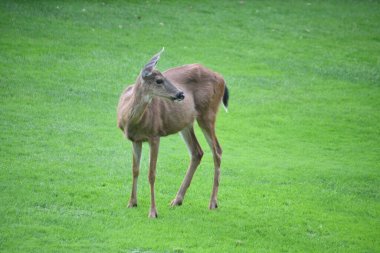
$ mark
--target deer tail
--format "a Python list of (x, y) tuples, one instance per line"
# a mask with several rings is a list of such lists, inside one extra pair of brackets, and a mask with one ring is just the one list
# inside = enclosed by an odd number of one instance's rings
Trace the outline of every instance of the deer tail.
[(223, 99), (222, 99), (225, 111), (228, 112), (228, 108), (229, 96), (229, 91), (226, 84), (225, 84), (224, 88), (224, 92)]

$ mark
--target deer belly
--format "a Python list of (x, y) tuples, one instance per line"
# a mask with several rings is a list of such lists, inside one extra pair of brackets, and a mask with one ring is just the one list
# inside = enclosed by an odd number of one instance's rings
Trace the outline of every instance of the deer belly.
[(167, 115), (163, 115), (162, 122), (162, 126), (160, 130), (160, 136), (164, 136), (176, 133), (182, 130), (188, 126), (193, 123), (196, 117), (196, 111), (194, 110), (172, 110), (171, 112), (166, 114)]

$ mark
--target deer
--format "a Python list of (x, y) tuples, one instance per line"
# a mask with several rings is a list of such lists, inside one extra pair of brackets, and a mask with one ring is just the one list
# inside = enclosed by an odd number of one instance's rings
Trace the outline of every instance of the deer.
[(185, 176), (175, 197), (171, 203), (172, 207), (182, 205), (186, 192), (189, 187), (195, 172), (202, 159), (204, 153), (196, 137), (194, 130), (194, 123), (196, 119), (211, 149), (214, 163), (214, 178), (209, 209), (216, 209), (218, 205), (217, 198), (220, 179), (220, 171), (222, 150), (215, 133), (216, 118), (219, 106), (222, 102), (227, 112), (229, 96), (229, 92), (225, 81), (221, 75), (199, 64), (190, 64), (172, 68), (162, 72), (156, 69), (157, 64), (164, 49), (154, 55), (147, 64), (143, 67), (134, 84), (129, 86), (122, 92), (117, 109), (117, 124), (123, 133), (132, 143), (132, 174), (133, 178), (131, 196), (128, 204), (129, 208), (137, 207), (137, 182), (139, 174), (143, 142), (148, 142), (150, 150), (149, 172), (148, 177), (150, 188), (151, 203), (148, 218), (158, 218), (156, 206), (154, 189), (156, 174), (156, 167), (159, 148), (160, 138), (179, 132), (185, 142), (190, 155), (190, 163)]

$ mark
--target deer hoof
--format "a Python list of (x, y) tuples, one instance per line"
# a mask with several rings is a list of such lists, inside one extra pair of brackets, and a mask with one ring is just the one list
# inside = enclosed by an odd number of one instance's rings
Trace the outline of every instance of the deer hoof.
[(158, 216), (158, 214), (156, 210), (151, 210), (149, 213), (148, 217), (151, 218), (157, 218)]
[(171, 205), (172, 207), (177, 206), (181, 206), (182, 204), (182, 200), (178, 200), (176, 197), (171, 203)]
[(209, 208), (210, 210), (218, 208), (218, 205), (216, 201), (215, 202), (211, 202), (209, 206)]
[(132, 208), (137, 207), (137, 202), (135, 201), (130, 201), (128, 205), (128, 208)]

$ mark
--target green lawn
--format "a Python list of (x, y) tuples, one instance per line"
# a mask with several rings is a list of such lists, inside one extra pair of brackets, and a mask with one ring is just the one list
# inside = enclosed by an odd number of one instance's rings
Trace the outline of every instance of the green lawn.
[[(15, 1), (1, 0), (0, 9), (0, 252), (380, 252), (380, 1), (188, 1)], [(155, 220), (147, 219), (150, 202), (149, 184), (147, 178), (148, 146), (144, 145), (142, 165), (138, 188), (139, 207), (134, 209), (126, 209), (131, 189), (131, 145), (116, 126), (116, 108), (120, 94), (126, 85), (133, 83), (141, 68), (164, 45), (165, 51), (158, 65), (160, 70), (188, 63), (201, 63), (222, 74), (227, 81), (231, 93), (229, 113), (220, 110), (216, 131), (223, 149), (222, 171), (218, 211), (209, 211), (208, 205), (213, 179), (212, 155), (200, 130), (195, 129), (205, 154), (182, 206), (177, 208), (169, 207), (185, 174), (189, 159), (185, 145), (178, 134), (162, 139), (157, 169), (156, 196), (159, 218)]]

